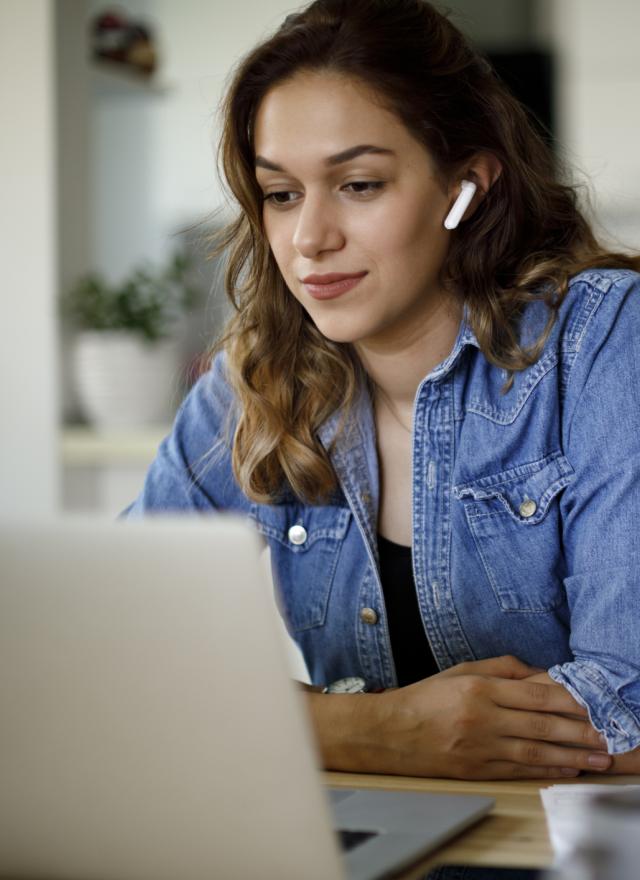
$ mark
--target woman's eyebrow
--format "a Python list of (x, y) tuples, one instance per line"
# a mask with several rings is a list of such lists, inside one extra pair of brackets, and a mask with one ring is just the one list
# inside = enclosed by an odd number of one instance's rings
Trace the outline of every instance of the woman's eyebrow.
[[(324, 164), (330, 167), (347, 162), (363, 154), (371, 154), (396, 155), (394, 151), (388, 148), (365, 144), (352, 147), (328, 157), (324, 160)], [(284, 168), (269, 160), (262, 156), (258, 155), (255, 161), (256, 168), (260, 167), (268, 170), (284, 172)]]

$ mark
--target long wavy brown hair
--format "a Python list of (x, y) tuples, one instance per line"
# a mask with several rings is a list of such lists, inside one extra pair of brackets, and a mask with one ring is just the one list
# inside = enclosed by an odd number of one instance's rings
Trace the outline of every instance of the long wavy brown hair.
[[(486, 360), (507, 371), (504, 393), (513, 385), (513, 374), (538, 360), (572, 276), (588, 267), (640, 268), (640, 257), (610, 251), (600, 244), (578, 206), (577, 189), (561, 179), (554, 156), (521, 104), (513, 97), (488, 64), (446, 17), (425, 0), (316, 0), (300, 12), (289, 16), (273, 36), (257, 46), (237, 64), (221, 107), (223, 129), (217, 158), (239, 209), (238, 216), (214, 237), (214, 255), (226, 251), (225, 287), (235, 311), (218, 346), (226, 351), (228, 375), (239, 405), (232, 438), (232, 457), (235, 476), (246, 495), (259, 502), (275, 502), (287, 489), (304, 501), (322, 503), (337, 486), (330, 459), (317, 438), (318, 429), (332, 413), (347, 414), (366, 378), (352, 346), (325, 339), (286, 286), (272, 254), (263, 226), (261, 190), (256, 181), (253, 136), (256, 112), (266, 92), (301, 71), (328, 71), (367, 83), (431, 155), (444, 180), (479, 151), (495, 154), (503, 171), (471, 218), (453, 232), (441, 279), (446, 285), (463, 292), (470, 322)], [(525, 349), (519, 344), (517, 326), (525, 303), (535, 297), (546, 301), (550, 313), (545, 329), (535, 344)]]

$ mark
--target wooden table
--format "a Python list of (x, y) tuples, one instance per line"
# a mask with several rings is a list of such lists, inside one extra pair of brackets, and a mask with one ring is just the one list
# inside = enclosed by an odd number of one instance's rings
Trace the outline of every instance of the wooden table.
[(552, 863), (553, 855), (548, 836), (544, 811), (540, 796), (540, 789), (556, 784), (577, 785), (586, 783), (613, 784), (639, 784), (639, 776), (621, 776), (583, 775), (577, 779), (561, 780), (477, 782), (439, 779), (325, 772), (325, 782), (332, 787), (364, 788), (486, 795), (494, 798), (496, 802), (493, 811), (472, 828), (464, 832), (407, 873), (402, 874), (402, 880), (419, 880), (430, 869), (440, 864), (479, 865), (497, 867), (546, 868)]

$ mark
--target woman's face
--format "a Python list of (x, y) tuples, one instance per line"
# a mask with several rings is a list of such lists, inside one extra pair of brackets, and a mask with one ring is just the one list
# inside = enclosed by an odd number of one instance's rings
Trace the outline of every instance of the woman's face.
[[(267, 92), (257, 112), (255, 128), (256, 177), (264, 195), (263, 222), (273, 255), (291, 293), (300, 301), (322, 334), (333, 341), (354, 343), (389, 342), (409, 336), (427, 323), (444, 296), (438, 277), (448, 249), (449, 234), (442, 225), (453, 198), (435, 177), (435, 167), (430, 155), (397, 117), (374, 102), (366, 86), (331, 73), (302, 73)], [(362, 276), (333, 286), (304, 282), (309, 276), (334, 274)]]

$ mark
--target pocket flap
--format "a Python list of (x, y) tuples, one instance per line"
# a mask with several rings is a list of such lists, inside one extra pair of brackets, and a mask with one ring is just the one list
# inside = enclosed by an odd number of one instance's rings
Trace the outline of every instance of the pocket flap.
[(486, 503), (493, 501), (519, 522), (533, 525), (544, 519), (550, 503), (557, 493), (573, 480), (574, 472), (569, 462), (561, 452), (556, 452), (540, 460), (514, 467), (496, 474), (488, 475), (453, 487), (454, 496), (458, 499), (468, 499), (481, 503), (469, 505), (473, 508), (466, 513), (471, 517), (478, 517), (495, 514), (496, 504)]

